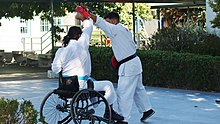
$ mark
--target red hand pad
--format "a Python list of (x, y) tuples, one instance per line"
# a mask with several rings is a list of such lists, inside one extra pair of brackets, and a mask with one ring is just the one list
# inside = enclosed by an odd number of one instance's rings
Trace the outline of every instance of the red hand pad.
[(116, 56), (112, 56), (111, 60), (111, 64), (114, 69), (117, 69), (119, 66), (119, 64), (115, 57)]
[(90, 15), (87, 9), (86, 9), (81, 6), (77, 6), (75, 9), (76, 11), (81, 13), (86, 19), (89, 18)]

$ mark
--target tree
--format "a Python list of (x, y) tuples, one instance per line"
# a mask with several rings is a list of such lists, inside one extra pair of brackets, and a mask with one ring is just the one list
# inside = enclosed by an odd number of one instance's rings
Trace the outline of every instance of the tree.
[[(0, 7), (0, 19), (4, 17), (10, 19), (10, 18), (19, 17), (26, 20), (31, 19), (35, 16), (36, 16), (40, 15), (41, 19), (46, 19), (50, 21), (51, 21), (50, 14), (51, 16), (51, 4), (49, 0), (45, 1), (37, 2), (6, 2), (8, 1), (1, 2)], [(127, 25), (131, 25), (132, 23), (132, 4), (130, 3), (126, 3), (106, 2), (86, 2), (85, 4), (92, 12), (97, 14), (102, 17), (105, 14), (111, 11), (115, 11), (119, 12), (123, 23)], [(74, 10), (77, 5), (79, 5), (79, 2), (70, 2), (66, 1), (54, 0), (53, 6), (54, 10), (54, 16), (56, 17), (60, 17), (64, 16), (69, 12), (73, 12), (76, 10)], [(148, 4), (144, 3), (136, 3), (136, 12), (137, 10), (139, 16), (144, 19), (148, 19), (151, 18), (150, 10), (150, 6)]]
[(209, 0), (209, 3), (210, 7), (214, 10), (212, 11), (216, 13), (216, 16), (211, 22), (213, 28), (220, 28), (220, 0)]
[(86, 5), (90, 10), (91, 11), (96, 14), (102, 17), (107, 13), (112, 11), (116, 11), (120, 13), (122, 11), (122, 7), (124, 4), (125, 3), (120, 3), (104, 2), (88, 2), (84, 4), (86, 4)]
[[(51, 10), (51, 5), (50, 1), (40, 2), (9, 2), (3, 1), (5, 2), (1, 2), (0, 7), (0, 19), (4, 17), (10, 19), (10, 18), (19, 17), (26, 20), (31, 19), (33, 19), (34, 15), (35, 16), (41, 15), (40, 16), (42, 20), (45, 19), (50, 20)], [(62, 1), (62, 2), (58, 0), (54, 0), (54, 5), (53, 3), (54, 9), (54, 16), (57, 17), (61, 17), (66, 15), (68, 13), (66, 12), (71, 12), (75, 11), (75, 7), (80, 4), (78, 3), (80, 2), (68, 2)], [(103, 14), (108, 12), (112, 10), (115, 10), (120, 11), (120, 7), (116, 5), (116, 3), (108, 2), (110, 3), (98, 2), (89, 2), (85, 4), (95, 13), (101, 16), (103, 16)]]
[(160, 10), (161, 14), (163, 17), (167, 25), (166, 27), (182, 27), (186, 26), (187, 22), (190, 22), (195, 23), (203, 28), (205, 27), (205, 9), (203, 8), (186, 8), (188, 9), (180, 8), (164, 8)]
[[(133, 21), (132, 12), (132, 4), (130, 3), (124, 3), (126, 4), (122, 6), (122, 11), (120, 12), (121, 22), (126, 25), (127, 25), (129, 29), (132, 29), (132, 19)], [(143, 19), (146, 20), (152, 19), (153, 17), (151, 13), (150, 6), (146, 3), (136, 3), (135, 6), (135, 13), (136, 17), (135, 17), (136, 19), (138, 15), (139, 16)]]

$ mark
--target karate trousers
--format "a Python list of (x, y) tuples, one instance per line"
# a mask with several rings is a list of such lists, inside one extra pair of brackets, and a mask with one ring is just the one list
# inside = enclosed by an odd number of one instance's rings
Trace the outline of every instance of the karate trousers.
[(142, 83), (142, 73), (139, 74), (130, 76), (119, 76), (118, 82), (117, 93), (118, 111), (118, 113), (124, 117), (126, 122), (127, 121), (130, 119), (132, 107), (133, 102), (135, 102), (139, 112), (142, 113), (152, 108), (147, 96), (147, 92), (146, 92), (145, 88)]
[[(108, 101), (109, 105), (114, 104), (112, 103), (116, 102), (117, 98), (117, 96), (114, 88), (112, 82), (111, 82), (107, 80), (102, 80), (104, 81), (93, 81), (94, 83), (94, 90), (99, 91), (105, 91), (105, 95), (104, 96), (107, 101)], [(80, 90), (85, 89), (87, 89), (87, 80), (79, 80), (79, 82)]]

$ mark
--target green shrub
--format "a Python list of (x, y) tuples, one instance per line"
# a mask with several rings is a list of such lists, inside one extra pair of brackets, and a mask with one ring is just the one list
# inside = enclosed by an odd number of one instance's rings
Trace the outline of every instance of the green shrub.
[(207, 33), (207, 32), (200, 27), (190, 23), (183, 27), (169, 28), (165, 28), (160, 30), (154, 35), (149, 39), (148, 48), (151, 50), (162, 50), (166, 51), (185, 52), (193, 53), (203, 55), (205, 55), (220, 56), (220, 38), (217, 36), (216, 35)]
[(220, 74), (220, 57), (204, 56), (187, 53), (166, 52), (162, 51), (139, 51), (138, 54), (142, 60), (144, 73), (143, 71), (143, 79), (146, 84), (151, 86), (155, 86), (170, 87), (187, 89), (207, 91), (220, 91), (220, 78), (219, 80)]
[(92, 64), (92, 75), (95, 79), (100, 80), (111, 79), (112, 82), (117, 82), (117, 72), (113, 71), (111, 68), (111, 58), (113, 54), (112, 49), (109, 47), (90, 47), (91, 58)]
[[(187, 53), (168, 52), (156, 50), (151, 50), (147, 51), (141, 50), (136, 52), (142, 61), (143, 69), (143, 82), (148, 86), (153, 86), (168, 87), (188, 89), (196, 90), (209, 91), (220, 91), (220, 57), (204, 56)], [(113, 72), (110, 67), (110, 61), (112, 54), (111, 48), (102, 48), (90, 47), (92, 63), (92, 75), (95, 79), (100, 80), (107, 79), (113, 82), (117, 82), (117, 72)]]
[(148, 43), (150, 50), (162, 50), (167, 51), (184, 52), (189, 52), (190, 47), (191, 47), (199, 43), (199, 42), (203, 42), (204, 38), (207, 34), (203, 29), (198, 26), (197, 26), (194, 24), (188, 23), (185, 27), (167, 28), (162, 29), (160, 30), (148, 40), (150, 41), (149, 45)]
[(197, 44), (190, 48), (189, 52), (202, 55), (209, 55), (216, 56), (220, 56), (220, 38), (217, 36), (213, 34), (207, 34), (209, 35), (205, 35), (203, 39), (204, 39), (203, 42), (201, 42)]
[(0, 122), (4, 124), (37, 124), (37, 117), (38, 113), (34, 108), (34, 107), (31, 102), (27, 100), (23, 100), (23, 102), (19, 103), (18, 100), (8, 99), (4, 98), (0, 98)]

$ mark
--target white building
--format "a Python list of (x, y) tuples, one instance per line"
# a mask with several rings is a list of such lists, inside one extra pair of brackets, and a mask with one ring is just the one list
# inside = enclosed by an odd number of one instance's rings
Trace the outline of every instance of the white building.
[[(4, 50), (5, 52), (20, 51), (34, 51), (37, 53), (43, 53), (43, 54), (47, 52), (52, 48), (51, 39), (51, 33), (50, 31), (51, 25), (48, 21), (44, 20), (42, 21), (39, 16), (35, 16), (33, 20), (30, 20), (26, 21), (17, 17), (9, 19), (4, 18), (0, 20), (1, 24), (0, 29), (0, 50)], [(75, 20), (75, 13), (69, 13), (68, 15), (64, 17), (54, 18), (54, 24), (60, 26), (62, 29), (63, 27), (65, 31), (67, 31), (69, 27), (75, 25), (79, 25), (80, 23), (79, 21)]]
[[(23, 20), (18, 17), (11, 19), (6, 19), (4, 18), (0, 20), (1, 24), (0, 29), (0, 50), (4, 50), (5, 52), (20, 51), (34, 51), (39, 54), (43, 54), (47, 52), (52, 48), (51, 39), (51, 34), (50, 30), (51, 24), (47, 21), (43, 20), (45, 21), (40, 20), (39, 16), (35, 16), (33, 20), (29, 20), (27, 21)], [(63, 28), (67, 31), (69, 27), (75, 25), (79, 25), (80, 23), (79, 21), (75, 20), (75, 14), (70, 12), (67, 16), (58, 18), (54, 18), (54, 21), (55, 25), (58, 25)], [(211, 33), (214, 33), (220, 36), (220, 29), (212, 28), (211, 25), (210, 21), (213, 20), (216, 15), (212, 10), (209, 5), (208, 2), (210, 0), (206, 0), (206, 23), (207, 31)], [(157, 20), (152, 22), (154, 26), (149, 22), (145, 24), (149, 24), (150, 25), (146, 25), (148, 29), (152, 27), (154, 27), (153, 29), (157, 29)], [(147, 32), (148, 35), (150, 35), (157, 30), (151, 30), (149, 31), (154, 31), (152, 32)], [(63, 33), (62, 36), (66, 34), (67, 33)]]

